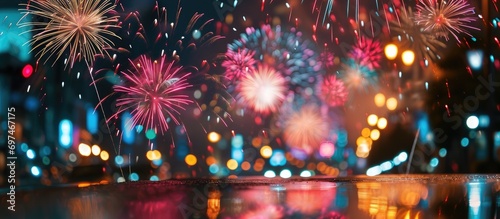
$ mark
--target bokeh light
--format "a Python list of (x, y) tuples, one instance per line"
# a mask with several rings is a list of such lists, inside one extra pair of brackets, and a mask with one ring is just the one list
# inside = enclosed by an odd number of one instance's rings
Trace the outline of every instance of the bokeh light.
[(376, 106), (379, 107), (383, 107), (386, 102), (386, 98), (384, 94), (380, 93), (379, 93), (375, 95), (374, 100)]
[(374, 141), (378, 140), (380, 137), (380, 131), (378, 129), (374, 129), (372, 130), (371, 130), (370, 134), (370, 138)]
[(28, 78), (32, 75), (33, 71), (33, 66), (29, 64), (28, 64), (24, 66), (22, 70), (22, 75), (24, 78)]
[(160, 152), (157, 150), (149, 150), (146, 154), (147, 159), (151, 161), (161, 159), (161, 152)]
[(208, 135), (208, 140), (213, 143), (214, 143), (218, 142), (221, 138), (221, 135), (219, 133), (215, 132), (210, 132)]
[(82, 143), (80, 143), (78, 147), (79, 153), (83, 156), (90, 156), (91, 152), (91, 147), (89, 145)]
[(321, 156), (327, 158), (332, 157), (335, 151), (335, 145), (331, 142), (323, 142), (320, 146), (319, 152)]
[(197, 160), (196, 156), (192, 154), (188, 154), (185, 158), (186, 165), (187, 163), (189, 166), (193, 166), (196, 165), (197, 161)]
[(236, 170), (238, 167), (238, 162), (236, 160), (232, 159), (230, 159), (229, 161), (228, 159), (226, 166), (227, 164), (228, 169), (232, 170)]
[(266, 146), (261, 147), (260, 152), (261, 156), (264, 158), (270, 158), (272, 156), (273, 152), (272, 148), (271, 147), (266, 145)]
[(377, 123), (377, 127), (381, 130), (385, 129), (387, 127), (388, 123), (387, 119), (382, 117), (381, 119), (380, 117)]
[(103, 150), (102, 152), (101, 150), (100, 157), (103, 161), (107, 161), (109, 158), (109, 153), (107, 151)]
[(29, 149), (28, 149), (26, 153), (26, 156), (30, 159), (34, 159), (36, 155), (34, 151), (35, 150)]
[(403, 64), (408, 66), (412, 65), (415, 60), (415, 54), (414, 52), (410, 50), (407, 50), (403, 52), (401, 56)]
[(251, 168), (251, 166), (250, 162), (246, 161), (244, 161), (241, 165), (242, 170), (247, 171)]
[(208, 166), (212, 166), (211, 165), (216, 163), (218, 161), (214, 158), (216, 157), (210, 156), (206, 158), (206, 163)]
[(386, 105), (388, 110), (392, 111), (396, 109), (398, 104), (398, 102), (396, 98), (390, 97), (392, 98), (387, 99)]
[(366, 138), (367, 137), (371, 136), (370, 135), (370, 131), (371, 132), (369, 128), (363, 128), (361, 132), (361, 135)]
[(37, 166), (33, 166), (31, 169), (31, 171), (32, 175), (36, 177), (40, 176), (41, 172), (40, 168)]
[(392, 60), (396, 59), (396, 58), (398, 54), (398, 47), (394, 44), (389, 44), (385, 46), (384, 51), (385, 55), (387, 59)]
[(370, 126), (374, 126), (376, 125), (378, 120), (378, 116), (374, 114), (372, 114), (367, 117), (367, 122)]
[(476, 129), (479, 125), (479, 118), (476, 116), (471, 116), (467, 118), (466, 123), (468, 128), (471, 129)]
[(280, 177), (283, 178), (290, 178), (292, 175), (291, 171), (287, 169), (285, 169), (280, 172)]
[(267, 170), (264, 174), (264, 176), (268, 178), (272, 178), (276, 177), (276, 173), (275, 172), (271, 170)]
[(99, 156), (99, 155), (101, 152), (101, 148), (97, 145), (93, 145), (91, 148), (92, 154), (95, 156)]

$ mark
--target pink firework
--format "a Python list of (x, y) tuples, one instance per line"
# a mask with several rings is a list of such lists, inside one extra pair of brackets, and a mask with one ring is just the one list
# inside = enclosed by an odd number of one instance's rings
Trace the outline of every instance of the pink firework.
[(380, 63), (382, 55), (382, 50), (380, 42), (370, 38), (360, 37), (355, 45), (349, 53), (349, 57), (361, 65), (373, 70), (380, 67)]
[(459, 41), (458, 33), (463, 33), (472, 37), (472, 36), (468, 31), (469, 29), (476, 30), (481, 30), (478, 28), (473, 26), (471, 23), (477, 19), (477, 15), (475, 15), (474, 8), (465, 0), (451, 0), (447, 1), (443, 0), (419, 0), (417, 7), (418, 12), (415, 18), (416, 23), (423, 26), (425, 31), (431, 31), (439, 37), (443, 37), (448, 41), (448, 34), (451, 33), (456, 40)]
[(285, 123), (284, 134), (284, 139), (288, 146), (299, 149), (310, 155), (314, 152), (317, 151), (320, 145), (328, 136), (328, 131), (329, 129), (327, 120), (321, 115), (320, 111), (317, 107), (311, 106), (304, 106), (301, 110), (292, 114)]
[(180, 112), (186, 109), (183, 107), (193, 102), (187, 95), (182, 94), (184, 90), (192, 86), (187, 81), (187, 77), (192, 73), (182, 66), (177, 66), (174, 61), (168, 61), (164, 55), (158, 60), (152, 60), (143, 54), (136, 62), (130, 61), (134, 68), (126, 72), (122, 72), (125, 80), (124, 85), (118, 85), (114, 86), (114, 92), (124, 95), (117, 99), (116, 106), (120, 109), (112, 118), (125, 111), (130, 110), (132, 115), (131, 123), (131, 127), (140, 124), (144, 126), (148, 129), (155, 129), (159, 128), (162, 133), (169, 129), (168, 120), (172, 119), (177, 125), (181, 123), (179, 119)]
[(322, 51), (319, 56), (319, 60), (323, 65), (326, 69), (330, 69), (334, 67), (335, 63), (334, 60), (334, 56), (332, 52), (326, 51)]
[(318, 88), (318, 92), (321, 99), (330, 106), (332, 107), (336, 107), (344, 105), (348, 98), (348, 91), (346, 87), (345, 86), (343, 81), (337, 79), (335, 75), (329, 75), (324, 77), (322, 82), (319, 84)]
[(238, 85), (237, 89), (239, 92), (240, 102), (247, 104), (256, 112), (266, 114), (277, 110), (285, 98), (285, 93), (287, 89), (286, 80), (277, 72), (273, 69), (266, 66), (261, 66), (259, 65), (257, 69), (243, 77)]
[(233, 81), (241, 79), (246, 74), (255, 70), (254, 65), (256, 64), (256, 60), (252, 57), (255, 55), (255, 51), (251, 51), (247, 49), (242, 49), (237, 51), (229, 50), (226, 53), (226, 58), (221, 65), (226, 69), (225, 76), (229, 81)]

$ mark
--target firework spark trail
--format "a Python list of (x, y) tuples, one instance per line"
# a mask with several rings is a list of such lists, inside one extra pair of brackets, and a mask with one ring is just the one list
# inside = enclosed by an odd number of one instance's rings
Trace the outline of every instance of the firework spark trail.
[(322, 24), (323, 22), (323, 26), (324, 24), (327, 16), (329, 16), (331, 12), (333, 7), (333, 2), (334, 4), (333, 0), (328, 0), (327, 3), (327, 5), (326, 5), (324, 14)]
[(422, 25), (426, 31), (432, 31), (439, 37), (443, 37), (449, 41), (448, 34), (452, 34), (455, 39), (460, 42), (458, 34), (463, 33), (471, 37), (473, 36), (468, 31), (468, 29), (475, 30), (480, 30), (480, 29), (469, 24), (477, 20), (477, 16), (474, 11), (474, 7), (471, 7), (466, 0), (451, 0), (447, 1), (441, 0), (442, 1), (434, 0), (419, 0), (417, 7), (418, 12), (415, 17), (415, 20), (418, 25)]
[(112, 38), (118, 39), (119, 37), (108, 28), (120, 28), (117, 24), (118, 16), (106, 16), (114, 12), (115, 5), (108, 0), (47, 0), (43, 1), (32, 1), (28, 4), (20, 4), (26, 8), (20, 9), (25, 18), (29, 14), (45, 19), (42, 21), (28, 21), (17, 24), (21, 27), (34, 27), (28, 32), (37, 32), (28, 43), (32, 46), (32, 51), (40, 49), (35, 55), (39, 60), (46, 55), (45, 64), (53, 55), (57, 54), (54, 63), (61, 58), (66, 51), (69, 50), (69, 60), (64, 64), (73, 66), (75, 62), (83, 60), (90, 66), (92, 66), (96, 55), (102, 55), (109, 57), (108, 49), (114, 45)]
[[(142, 22), (141, 16), (139, 12), (130, 12), (122, 22), (128, 26), (127, 35), (133, 34), (133, 40), (137, 39), (147, 46), (141, 49), (148, 50), (155, 50), (161, 48), (161, 56), (167, 54), (176, 60), (180, 61), (184, 64), (189, 61), (190, 56), (198, 54), (192, 52), (210, 45), (219, 40), (225, 37), (210, 31), (204, 32), (205, 28), (215, 20), (210, 18), (203, 22), (201, 21), (205, 14), (196, 12), (189, 19), (189, 21), (183, 29), (179, 24), (182, 19), (182, 7), (178, 6), (173, 20), (169, 20), (167, 8), (159, 6), (157, 1), (154, 9), (156, 17), (153, 21), (153, 30), (146, 29)], [(153, 32), (152, 38), (146, 33)], [(119, 49), (123, 51), (128, 51), (129, 49), (123, 48)], [(200, 63), (192, 64), (199, 67)]]
[(115, 117), (124, 111), (131, 110), (132, 117), (131, 122), (132, 127), (138, 124), (144, 125), (148, 129), (160, 129), (161, 134), (169, 129), (169, 127), (167, 119), (171, 119), (177, 126), (181, 123), (178, 117), (185, 108), (185, 106), (193, 102), (187, 95), (182, 94), (183, 91), (192, 86), (187, 81), (187, 77), (192, 74), (181, 66), (176, 66), (175, 61), (168, 61), (165, 56), (161, 57), (159, 61), (153, 61), (142, 54), (137, 63), (130, 61), (134, 68), (126, 72), (122, 72), (127, 85), (118, 85), (114, 86), (114, 92), (124, 94), (117, 101), (116, 106), (120, 108), (111, 118)]

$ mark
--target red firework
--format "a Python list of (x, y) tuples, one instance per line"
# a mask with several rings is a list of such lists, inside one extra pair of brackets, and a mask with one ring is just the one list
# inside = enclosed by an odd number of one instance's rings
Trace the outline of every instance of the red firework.
[(318, 88), (318, 92), (321, 99), (327, 104), (332, 107), (336, 107), (344, 105), (348, 98), (348, 91), (344, 84), (345, 83), (341, 80), (337, 80), (336, 76), (334, 75), (330, 75), (324, 77), (322, 82), (319, 84)]
[(357, 43), (353, 47), (349, 53), (349, 57), (362, 66), (364, 66), (371, 70), (373, 70), (380, 67), (380, 63), (382, 55), (382, 50), (380, 42), (370, 38), (360, 37)]
[(226, 69), (225, 76), (229, 81), (233, 81), (238, 80), (245, 76), (248, 72), (253, 72), (255, 69), (254, 65), (256, 64), (256, 60), (252, 57), (255, 55), (255, 51), (253, 51), (246, 49), (235, 51), (229, 49), (226, 53), (226, 58), (221, 65)]

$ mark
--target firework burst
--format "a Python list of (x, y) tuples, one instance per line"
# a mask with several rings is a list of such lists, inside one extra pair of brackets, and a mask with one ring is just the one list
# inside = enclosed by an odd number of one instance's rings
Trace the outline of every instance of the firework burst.
[(321, 115), (320, 110), (316, 107), (312, 105), (304, 105), (299, 111), (292, 113), (285, 123), (284, 126), (284, 133), (283, 133), (285, 141), (289, 147), (299, 149), (310, 155), (311, 154), (318, 149), (320, 145), (328, 136), (329, 129), (327, 120)]
[(435, 60), (440, 58), (438, 51), (445, 48), (446, 46), (443, 42), (439, 41), (433, 33), (423, 27), (416, 22), (413, 12), (411, 8), (406, 9), (401, 7), (400, 13), (398, 13), (398, 21), (391, 21), (391, 27), (398, 35), (398, 40), (402, 42), (402, 47), (412, 49), (416, 53), (417, 57), (428, 58)]
[(260, 29), (247, 28), (245, 33), (241, 34), (241, 38), (228, 45), (228, 49), (234, 51), (245, 49), (255, 51), (254, 59), (258, 61), (274, 68), (289, 82), (290, 90), (294, 90), (299, 87), (306, 88), (313, 86), (317, 81), (316, 77), (322, 75), (325, 71), (320, 67), (322, 66), (318, 59), (315, 45), (309, 41), (302, 38), (302, 33), (294, 28), (285, 31), (280, 25), (273, 28), (269, 25), (263, 25)]
[(36, 32), (29, 42), (33, 49), (31, 50), (39, 50), (36, 54), (39, 60), (43, 57), (47, 58), (44, 63), (54, 55), (56, 56), (54, 63), (61, 58), (66, 51), (69, 51), (68, 58), (66, 65), (73, 65), (74, 62), (83, 60), (87, 62), (87, 65), (92, 66), (96, 55), (104, 55), (109, 57), (107, 50), (114, 45), (112, 39), (119, 37), (108, 28), (118, 28), (117, 22), (119, 17), (107, 15), (114, 13), (115, 6), (108, 0), (37, 0), (23, 5), (27, 7), (21, 10), (25, 15), (29, 14), (41, 18), (41, 21), (31, 21), (20, 23), (20, 27), (32, 27), (32, 32)]
[(235, 51), (229, 50), (226, 53), (226, 59), (222, 62), (222, 66), (226, 69), (225, 78), (230, 81), (240, 80), (245, 75), (250, 72), (253, 72), (255, 69), (254, 65), (256, 64), (256, 60), (252, 57), (255, 55), (255, 51), (249, 51), (247, 48), (242, 50)]
[(418, 24), (423, 26), (425, 30), (431, 31), (439, 37), (443, 37), (447, 40), (449, 39), (448, 34), (452, 34), (455, 39), (460, 42), (458, 34), (463, 33), (471, 37), (473, 36), (467, 30), (480, 30), (480, 29), (469, 24), (477, 20), (477, 15), (475, 15), (474, 8), (465, 0), (451, 0), (447, 1), (443, 0), (419, 0), (417, 7), (418, 12), (415, 20)]
[(348, 96), (348, 92), (344, 84), (341, 80), (337, 80), (336, 76), (334, 75), (330, 75), (323, 77), (322, 81), (319, 85), (317, 89), (319, 90), (318, 93), (319, 97), (326, 103), (330, 106), (332, 107), (336, 107), (344, 105), (344, 104), (347, 100)]
[(357, 42), (349, 53), (349, 57), (360, 64), (372, 70), (380, 67), (380, 64), (382, 53), (381, 45), (379, 41), (372, 39), (364, 37), (359, 37)]
[(378, 82), (378, 77), (376, 72), (366, 67), (361, 65), (354, 61), (355, 60), (350, 59), (345, 63), (343, 64), (344, 68), (343, 74), (341, 74), (341, 78), (347, 88), (352, 89), (363, 90), (369, 87), (375, 87)]
[(139, 57), (137, 62), (131, 62), (134, 68), (123, 73), (124, 81), (124, 85), (118, 85), (114, 86), (114, 92), (123, 95), (117, 99), (116, 105), (119, 109), (112, 118), (121, 113), (130, 110), (132, 115), (131, 124), (131, 128), (138, 124), (142, 125), (148, 129), (159, 129), (162, 133), (169, 129), (168, 120), (172, 120), (175, 124), (180, 125), (179, 115), (185, 110), (185, 106), (193, 102), (188, 96), (181, 93), (191, 86), (187, 81), (187, 77), (191, 74), (186, 68), (176, 65), (175, 61), (168, 61), (165, 56), (161, 57), (159, 61), (154, 61), (144, 55)]
[(319, 56), (319, 59), (323, 65), (326, 69), (332, 69), (335, 65), (335, 58), (333, 53), (325, 50), (326, 51), (321, 52)]
[(249, 106), (256, 112), (266, 114), (277, 110), (285, 98), (285, 93), (287, 89), (286, 80), (277, 72), (273, 69), (265, 66), (258, 66), (257, 70), (246, 75), (242, 78), (240, 83), (236, 86), (239, 93), (239, 98), (240, 102)]

